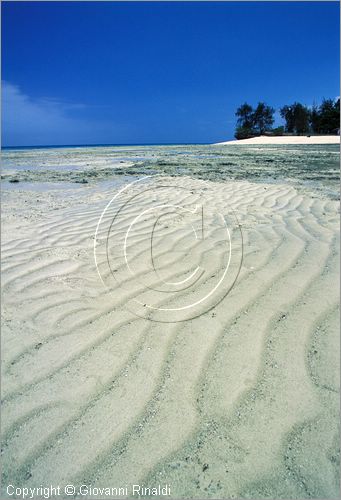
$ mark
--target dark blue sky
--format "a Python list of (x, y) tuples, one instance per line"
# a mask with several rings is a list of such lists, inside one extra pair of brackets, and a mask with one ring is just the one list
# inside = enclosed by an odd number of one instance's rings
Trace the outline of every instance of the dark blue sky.
[(110, 143), (174, 143), (213, 142), (233, 138), (236, 106), (245, 101), (254, 104), (263, 99), (277, 109), (282, 105), (297, 100), (310, 105), (324, 98), (339, 96), (339, 6), (336, 2), (81, 2), (2, 2), (3, 145)]

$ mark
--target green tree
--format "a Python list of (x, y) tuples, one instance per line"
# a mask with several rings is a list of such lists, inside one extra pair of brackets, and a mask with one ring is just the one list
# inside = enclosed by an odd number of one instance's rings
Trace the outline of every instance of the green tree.
[(312, 131), (315, 134), (319, 134), (321, 129), (321, 119), (319, 109), (319, 108), (314, 102), (310, 115), (310, 123)]
[(244, 139), (246, 139), (254, 136), (253, 130), (249, 128), (239, 127), (237, 127), (235, 133), (235, 138), (239, 140)]
[(310, 113), (309, 109), (305, 106), (299, 103), (295, 103), (294, 108), (295, 130), (298, 135), (300, 135), (305, 134), (309, 132), (310, 124)]
[(253, 125), (259, 134), (263, 134), (267, 131), (271, 130), (271, 126), (272, 126), (274, 122), (274, 118), (273, 116), (275, 111), (272, 107), (267, 105), (263, 102), (259, 102), (253, 114)]
[(308, 108), (300, 103), (296, 102), (290, 105), (283, 106), (280, 110), (281, 117), (285, 119), (286, 123), (286, 131), (289, 133), (294, 133), (298, 135), (301, 135), (309, 132), (310, 124), (310, 112)]
[(238, 128), (250, 129), (250, 131), (253, 127), (253, 119), (254, 111), (252, 107), (252, 106), (245, 102), (245, 103), (240, 106), (237, 110), (235, 114), (238, 118), (237, 123)]
[(285, 120), (286, 124), (285, 125), (285, 129), (287, 133), (293, 133), (294, 131), (294, 116), (293, 107), (288, 105), (284, 105), (280, 110), (280, 113), (281, 117)]
[(283, 136), (284, 132), (284, 127), (282, 126), (277, 127), (272, 129), (272, 134), (275, 136)]
[(235, 114), (237, 117), (237, 126), (235, 136), (238, 139), (245, 139), (251, 137), (255, 135), (253, 128), (254, 122), (254, 111), (251, 105), (246, 102), (240, 106), (237, 110)]
[(336, 102), (332, 99), (324, 99), (321, 104), (319, 108), (320, 132), (321, 133), (329, 134), (335, 132), (340, 126), (340, 98)]
[(340, 98), (338, 98), (334, 104), (333, 124), (334, 126), (335, 124), (335, 129), (341, 130), (340, 129)]

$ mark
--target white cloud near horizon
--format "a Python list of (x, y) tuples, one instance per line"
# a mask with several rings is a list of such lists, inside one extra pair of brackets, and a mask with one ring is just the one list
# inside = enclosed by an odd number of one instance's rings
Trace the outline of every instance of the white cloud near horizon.
[(114, 130), (113, 124), (108, 122), (91, 121), (73, 116), (76, 112), (87, 107), (83, 104), (73, 103), (66, 103), (54, 98), (33, 98), (25, 94), (18, 86), (6, 81), (2, 81), (2, 146), (8, 146), (47, 145), (89, 143), (98, 142), (111, 140), (115, 141), (115, 137), (112, 137)]

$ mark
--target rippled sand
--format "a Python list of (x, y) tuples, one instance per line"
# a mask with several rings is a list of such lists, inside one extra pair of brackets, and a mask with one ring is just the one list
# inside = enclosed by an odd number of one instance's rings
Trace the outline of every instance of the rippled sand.
[[(214, 309), (189, 321), (173, 323), (152, 322), (135, 316), (124, 305), (139, 291), (128, 283), (125, 291), (105, 288), (98, 275), (93, 255), (95, 229), (102, 211), (119, 187), (118, 181), (39, 191), (19, 184), (3, 192), (3, 317), (2, 360), (3, 488), (9, 483), (21, 486), (80, 484), (110, 486), (170, 484), (172, 498), (336, 498), (339, 494), (339, 352), (338, 289), (339, 269), (338, 202), (325, 195), (310, 193), (287, 183), (248, 182), (244, 180), (214, 182), (185, 176), (177, 194), (178, 204), (185, 205), (189, 190), (195, 196), (204, 191), (211, 207), (227, 216), (232, 209), (237, 213), (243, 236), (244, 254), (240, 273), (233, 289)], [(185, 256), (174, 251), (185, 239), (176, 223), (171, 231), (172, 251), (162, 265), (169, 278), (176, 276)], [(197, 260), (219, 268), (223, 254), (218, 244), (214, 259), (206, 259), (207, 248), (190, 241), (186, 250)], [(135, 256), (147, 251), (149, 240), (144, 224)], [(210, 286), (216, 277), (208, 273), (202, 287)], [(149, 204), (135, 204), (136, 216)], [(167, 198), (167, 191), (155, 195), (163, 203)], [(157, 250), (162, 257), (165, 250), (161, 243)]]

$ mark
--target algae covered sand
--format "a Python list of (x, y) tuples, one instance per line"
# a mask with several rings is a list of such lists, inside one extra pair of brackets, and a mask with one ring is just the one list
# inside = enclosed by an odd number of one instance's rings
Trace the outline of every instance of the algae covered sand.
[(338, 195), (339, 169), (339, 145), (251, 145), (245, 146), (175, 145), (173, 146), (137, 146), (53, 148), (6, 150), (3, 154), (3, 168), (2, 177), (3, 181), (50, 182), (63, 182), (86, 183), (114, 179), (120, 176), (137, 176), (159, 174), (172, 175), (188, 175), (194, 178), (216, 181), (223, 181), (231, 179), (254, 181), (279, 182), (283, 181), (318, 189), (331, 189), (331, 193)]

